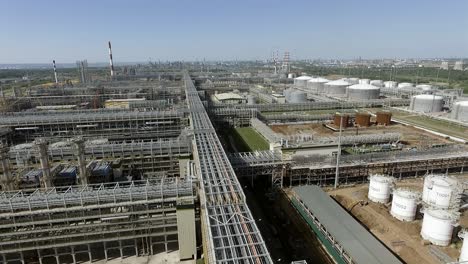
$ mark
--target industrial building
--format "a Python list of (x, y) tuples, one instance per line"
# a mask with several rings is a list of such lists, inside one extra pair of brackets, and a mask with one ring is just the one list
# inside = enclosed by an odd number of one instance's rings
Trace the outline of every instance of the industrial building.
[[(389, 221), (420, 222), (419, 237), (435, 245), (445, 246), (455, 242), (447, 236), (438, 237), (427, 227), (437, 225), (447, 230), (463, 219), (457, 212), (462, 203), (461, 194), (464, 189), (454, 174), (463, 174), (468, 166), (468, 150), (459, 134), (447, 134), (410, 122), (412, 118), (429, 116), (460, 127), (465, 115), (463, 97), (425, 86), (376, 80), (327, 76), (314, 78), (302, 73), (292, 80), (293, 73), (272, 74), (230, 65), (207, 74), (187, 66), (188, 70), (170, 66), (166, 69), (142, 68), (129, 73), (111, 64), (109, 80), (96, 83), (88, 74), (85, 63), (79, 63), (81, 84), (56, 90), (34, 87), (28, 96), (5, 99), (5, 109), (15, 109), (0, 114), (2, 145), (0, 149), (2, 195), (0, 199), (1, 238), (0, 253), (3, 263), (23, 263), (31, 260), (43, 263), (76, 263), (134, 256), (149, 256), (178, 249), (179, 260), (202, 260), (206, 263), (273, 264), (279, 251), (301, 252), (299, 242), (283, 241), (277, 233), (284, 232), (265, 219), (258, 216), (258, 208), (250, 208), (249, 199), (256, 195), (281, 198), (292, 211), (278, 215), (284, 223), (296, 221), (303, 224), (326, 250), (327, 257), (339, 263), (402, 263), (407, 256), (388, 245), (388, 241), (374, 236), (340, 206), (327, 193), (343, 191), (350, 186), (365, 186), (365, 197), (353, 204), (354, 208), (378, 205), (385, 208)], [(432, 188), (425, 193), (398, 186), (404, 180), (424, 177)], [(429, 205), (422, 219), (416, 208), (422, 204)], [(288, 262), (301, 261), (300, 255), (290, 253)], [(440, 193), (449, 194), (450, 200), (434, 199)], [(275, 243), (289, 244), (281, 250)]]

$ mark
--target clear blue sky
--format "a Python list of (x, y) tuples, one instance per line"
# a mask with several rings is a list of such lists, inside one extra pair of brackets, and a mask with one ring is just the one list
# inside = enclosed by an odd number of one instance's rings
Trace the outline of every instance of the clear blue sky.
[(108, 58), (107, 51), (107, 41), (112, 40), (115, 62), (158, 60), (264, 59), (270, 56), (272, 50), (290, 51), (293, 58), (355, 58), (360, 56), (364, 58), (397, 57), (468, 57), (468, 0), (366, 0), (280, 1), (252, 1), (234, 0), (230, 1), (178, 0), (155, 1), (131, 0), (0, 0), (0, 63), (42, 63), (55, 59), (59, 62), (73, 62), (78, 59), (87, 59), (91, 62), (106, 62)]

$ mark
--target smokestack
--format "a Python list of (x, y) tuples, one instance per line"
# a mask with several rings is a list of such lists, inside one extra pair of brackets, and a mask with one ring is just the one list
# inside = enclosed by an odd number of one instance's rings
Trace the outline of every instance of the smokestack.
[(58, 81), (56, 69), (56, 64), (54, 59), (53, 62), (53, 66), (55, 81), (55, 83), (58, 84)]
[(112, 54), (111, 43), (109, 40), (108, 44), (109, 52), (110, 59), (110, 63), (111, 77), (114, 77), (115, 73), (114, 70), (113, 59)]
[(41, 187), (45, 188), (49, 188), (53, 186), (52, 185), (50, 170), (48, 156), (48, 148), (47, 141), (43, 138), (37, 138), (35, 142), (39, 152), (39, 156), (42, 172)]

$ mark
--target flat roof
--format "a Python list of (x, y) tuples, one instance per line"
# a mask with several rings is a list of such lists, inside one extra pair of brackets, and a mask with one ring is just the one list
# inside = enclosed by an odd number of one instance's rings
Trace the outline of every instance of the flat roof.
[(220, 101), (225, 100), (246, 100), (241, 95), (234, 93), (230, 92), (228, 93), (219, 93), (214, 95), (216, 99)]
[(320, 222), (352, 258), (355, 263), (359, 263), (366, 264), (370, 263), (381, 264), (391, 264), (402, 263), (399, 259), (378, 240), (326, 193), (318, 186), (314, 185), (294, 187), (293, 190), (298, 198), (301, 200), (306, 207)]

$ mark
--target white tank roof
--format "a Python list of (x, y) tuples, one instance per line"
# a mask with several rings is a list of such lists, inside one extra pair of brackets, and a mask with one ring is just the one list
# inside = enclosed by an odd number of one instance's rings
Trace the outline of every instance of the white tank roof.
[(404, 82), (399, 84), (398, 83), (398, 87), (411, 87), (414, 85), (411, 83)]
[(392, 81), (385, 81), (384, 84), (395, 84), (398, 82)]
[(325, 83), (330, 82), (329, 80), (321, 77), (316, 77), (318, 78), (313, 78), (309, 80), (308, 81), (308, 82), (321, 83)]
[(434, 95), (425, 94), (422, 94), (418, 95), (412, 96), (417, 99), (428, 99), (443, 100), (443, 97), (442, 96)]
[(349, 83), (343, 80), (334, 80), (336, 81), (327, 82), (326, 85), (344, 86), (349, 85), (350, 85)]
[(460, 102), (456, 102), (453, 104), (463, 106), (468, 106), (468, 101), (458, 101)]
[(432, 90), (433, 88), (431, 85), (427, 84), (419, 84), (421, 85), (417, 85), (416, 87), (421, 89), (424, 90)]
[(438, 209), (433, 209), (425, 208), (424, 210), (424, 214), (428, 214), (436, 218), (446, 220), (451, 220), (456, 221), (459, 219), (460, 215), (455, 211)]
[(349, 89), (364, 90), (379, 90), (380, 88), (373, 85), (367, 84), (357, 84), (350, 86)]
[(299, 80), (309, 80), (313, 78), (309, 76), (308, 76), (301, 76), (294, 79)]
[(405, 198), (410, 199), (417, 199), (421, 196), (420, 195), (417, 191), (409, 190), (411, 189), (402, 188), (398, 188), (393, 191), (394, 195), (398, 195)]

